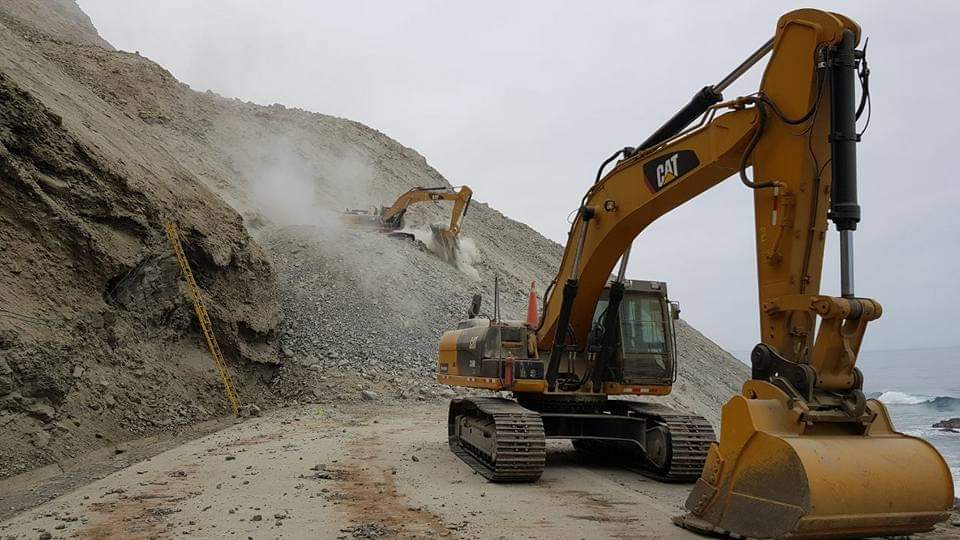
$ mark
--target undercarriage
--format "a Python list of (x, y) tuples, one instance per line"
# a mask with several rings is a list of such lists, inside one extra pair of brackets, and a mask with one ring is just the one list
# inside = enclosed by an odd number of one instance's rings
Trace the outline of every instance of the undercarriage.
[(700, 475), (711, 443), (715, 442), (715, 434), (710, 424), (702, 417), (677, 411), (661, 405), (623, 400), (608, 400), (601, 396), (536, 396), (519, 394), (519, 402), (511, 399), (487, 397), (456, 398), (451, 402), (449, 416), (449, 442), (452, 451), (476, 471), (492, 482), (535, 482), (545, 467), (545, 439), (570, 439), (578, 452), (668, 482), (694, 482)]

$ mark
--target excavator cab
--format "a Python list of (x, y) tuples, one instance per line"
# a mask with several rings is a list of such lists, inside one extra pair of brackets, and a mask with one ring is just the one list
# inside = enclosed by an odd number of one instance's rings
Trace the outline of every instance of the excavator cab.
[[(668, 300), (666, 283), (654, 281), (625, 280), (624, 298), (620, 301), (614, 361), (607, 365), (602, 381), (617, 382), (625, 386), (646, 385), (670, 385), (676, 380), (676, 341), (674, 321), (679, 315), (678, 305)], [(587, 354), (601, 354), (603, 349), (604, 321), (608, 319), (607, 314), (610, 303), (610, 286), (607, 286), (597, 304)]]

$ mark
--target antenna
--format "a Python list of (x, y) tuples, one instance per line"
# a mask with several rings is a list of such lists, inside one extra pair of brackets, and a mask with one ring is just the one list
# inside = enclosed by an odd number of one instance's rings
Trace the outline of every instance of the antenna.
[(499, 282), (498, 275), (499, 274), (495, 275), (494, 288), (494, 320), (498, 322), (500, 318), (499, 305)]

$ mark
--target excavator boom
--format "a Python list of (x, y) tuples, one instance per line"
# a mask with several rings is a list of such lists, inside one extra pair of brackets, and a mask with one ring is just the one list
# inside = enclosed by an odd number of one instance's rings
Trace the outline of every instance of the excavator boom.
[[(803, 16), (810, 18), (782, 20), (777, 37), (760, 51), (774, 50), (757, 95), (709, 107), (709, 112), (718, 116), (683, 134), (665, 138), (661, 130), (590, 188), (572, 225), (555, 283), (560, 286), (573, 277), (578, 288), (568, 321), (575, 342), (582, 343), (590, 327), (592, 309), (615, 265), (637, 236), (656, 219), (752, 164), (755, 178), (774, 179), (779, 188), (754, 190), (760, 305), (771, 298), (818, 291), (830, 200), (831, 170), (820, 170), (829, 159), (830, 102), (823, 69), (817, 67), (828, 44), (838, 41), (846, 28), (858, 38), (860, 30), (851, 20), (810, 9)], [(552, 349), (564, 296), (557, 289), (546, 301), (544, 315), (537, 333), (541, 349)], [(774, 340), (779, 351), (795, 350), (784, 321), (775, 321)], [(813, 109), (817, 113), (798, 126), (783, 121), (775, 112), (787, 119), (799, 119)], [(758, 138), (749, 155), (744, 155), (753, 136)], [(765, 329), (774, 321), (764, 320), (761, 325)], [(763, 332), (764, 341), (771, 338), (771, 332)], [(798, 236), (788, 233), (794, 230), (806, 232)]]

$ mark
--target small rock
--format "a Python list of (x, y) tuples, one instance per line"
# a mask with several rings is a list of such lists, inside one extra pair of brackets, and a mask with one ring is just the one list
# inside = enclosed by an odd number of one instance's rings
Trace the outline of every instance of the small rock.
[(42, 430), (38, 430), (32, 434), (32, 444), (38, 448), (46, 448), (49, 443), (51, 438), (50, 434), (46, 431)]
[(362, 399), (368, 401), (374, 401), (379, 399), (379, 395), (375, 392), (368, 390), (362, 390), (361, 395)]
[(254, 515), (251, 519), (251, 521), (262, 521), (263, 518), (262, 515), (258, 514), (256, 515)]
[(936, 423), (931, 427), (942, 429), (947, 431), (951, 431), (960, 430), (960, 418), (949, 418)]
[(411, 457), (412, 461), (417, 462), (419, 462), (420, 461), (418, 457), (416, 455), (412, 455)]
[(251, 403), (245, 405), (238, 410), (238, 416), (243, 417), (261, 417), (261, 409), (256, 405)]
[(225, 461), (231, 461), (236, 459), (236, 457), (231, 455), (227, 455), (229, 456), (225, 456)]
[(39, 536), (39, 540), (48, 540), (52, 539), (52, 535), (50, 532), (44, 531), (45, 532), (41, 532)]
[(75, 378), (81, 378), (85, 370), (82, 366), (76, 365), (78, 366), (75, 366), (72, 372), (72, 376)]
[(49, 423), (55, 418), (56, 412), (51, 406), (37, 402), (27, 406), (27, 413), (31, 416), (40, 420), (45, 423)]

